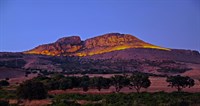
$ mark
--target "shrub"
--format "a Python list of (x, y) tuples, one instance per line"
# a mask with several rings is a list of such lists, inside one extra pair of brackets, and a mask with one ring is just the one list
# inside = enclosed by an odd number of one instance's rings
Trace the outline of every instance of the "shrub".
[(110, 79), (105, 78), (101, 77), (95, 77), (90, 79), (91, 81), (91, 86), (94, 88), (98, 89), (99, 91), (103, 88), (109, 88), (110, 86)]
[(47, 90), (46, 90), (44, 85), (43, 84), (43, 83), (30, 80), (28, 80), (21, 84), (20, 85), (17, 89), (17, 94), (18, 98), (27, 99), (31, 100), (34, 99), (43, 99), (47, 97)]
[(0, 82), (0, 86), (9, 86), (9, 82), (5, 80), (1, 80)]
[(129, 84), (129, 80), (125, 77), (127, 76), (116, 75), (112, 77), (111, 78), (111, 82), (112, 80), (111, 84), (115, 87), (117, 93), (118, 92), (123, 88), (123, 87), (128, 85)]
[(7, 101), (0, 100), (0, 106), (9, 106), (9, 102)]

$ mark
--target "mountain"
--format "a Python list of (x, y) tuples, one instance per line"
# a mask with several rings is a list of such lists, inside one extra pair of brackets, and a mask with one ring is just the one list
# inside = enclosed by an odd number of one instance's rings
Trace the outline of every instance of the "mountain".
[[(177, 49), (173, 49), (161, 47), (145, 42), (129, 34), (109, 33), (102, 35), (82, 41), (79, 36), (73, 36), (61, 38), (53, 43), (41, 45), (33, 49), (24, 52), (14, 53), (4, 52), (0, 52), (0, 74), (0, 78), (13, 77), (23, 75), (26, 71), (31, 72), (40, 71), (41, 73), (49, 71), (51, 72), (76, 73), (104, 73), (127, 72), (140, 71), (142, 72), (160, 75), (173, 74), (178, 74), (182, 73), (185, 75), (190, 75), (198, 77), (200, 76), (200, 71), (199, 73), (200, 65), (200, 54), (198, 51)], [(15, 73), (18, 72), (18, 74)]]
[(37, 54), (53, 56), (77, 56), (85, 58), (94, 59), (134, 59), (161, 60), (171, 60), (185, 62), (200, 63), (200, 55), (198, 51), (172, 49), (161, 47), (145, 42), (139, 39), (132, 35), (128, 34), (113, 33), (110, 33), (102, 35), (82, 41), (80, 37), (78, 36), (73, 36), (61, 38), (56, 41), (56, 42), (48, 44), (41, 45), (33, 49), (24, 52), (22, 53), (29, 54)]
[(170, 49), (164, 48), (147, 43), (129, 34), (112, 33), (108, 33), (103, 35), (88, 39), (84, 41), (81, 41), (80, 37), (78, 36), (65, 37), (57, 40), (56, 42), (49, 44), (41, 45), (31, 50), (27, 51), (26, 51), (23, 53), (30, 54), (38, 54), (56, 56), (61, 56), (59, 55), (66, 56), (88, 56), (105, 53), (114, 51), (119, 50), (121, 50), (133, 48), (149, 48), (163, 50), (170, 51)]

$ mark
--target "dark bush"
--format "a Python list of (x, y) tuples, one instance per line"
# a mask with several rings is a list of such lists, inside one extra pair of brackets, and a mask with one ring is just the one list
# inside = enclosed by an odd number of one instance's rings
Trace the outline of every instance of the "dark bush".
[(9, 86), (9, 82), (5, 80), (1, 80), (0, 82), (0, 86)]
[(47, 91), (43, 83), (35, 81), (29, 80), (21, 84), (20, 85), (17, 89), (17, 94), (18, 98), (27, 99), (31, 100), (34, 99), (45, 99), (47, 96)]
[(9, 106), (9, 102), (7, 101), (0, 100), (0, 106)]

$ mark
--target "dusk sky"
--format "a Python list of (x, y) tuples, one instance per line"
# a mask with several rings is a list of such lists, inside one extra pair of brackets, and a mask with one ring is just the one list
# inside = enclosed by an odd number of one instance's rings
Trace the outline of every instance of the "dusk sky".
[(131, 34), (145, 41), (159, 46), (171, 48), (185, 49), (200, 50), (200, 0), (0, 0), (0, 52), (6, 51), (13, 52), (23, 51), (31, 49), (39, 45), (53, 42), (62, 37), (74, 35), (79, 35), (84, 40), (95, 36), (113, 32)]

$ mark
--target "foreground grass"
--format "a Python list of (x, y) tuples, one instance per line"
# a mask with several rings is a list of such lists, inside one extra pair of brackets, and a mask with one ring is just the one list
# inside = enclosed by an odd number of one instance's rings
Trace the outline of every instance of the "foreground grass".
[(16, 99), (17, 98), (16, 95), (16, 91), (14, 90), (8, 90), (0, 89), (0, 99)]
[[(135, 93), (125, 94), (121, 93), (117, 93), (102, 95), (96, 94), (98, 95), (85, 94), (87, 95), (79, 94), (66, 94), (58, 95), (54, 96), (54, 106), (64, 106), (65, 104), (65, 103), (69, 105), (69, 100), (74, 101), (82, 100), (91, 101), (86, 104), (82, 104), (85, 106), (181, 106), (200, 105), (200, 93), (187, 93), (183, 92), (179, 93), (178, 92), (168, 93), (162, 92), (158, 92), (156, 93), (141, 93), (139, 94)], [(75, 106), (79, 104), (74, 104)], [(96, 102), (93, 101), (98, 101)]]
[[(122, 93), (104, 94), (69, 94), (53, 95), (49, 95), (48, 99), (52, 99), (53, 103), (51, 106), (98, 106), (200, 106), (200, 93), (174, 92), (170, 93), (162, 92), (150, 93), (144, 92), (142, 93), (132, 93), (126, 94)], [(0, 89), (0, 100), (3, 99), (17, 99), (15, 91), (8, 91)], [(82, 103), (79, 102), (82, 101), (86, 101)], [(1, 106), (1, 101), (0, 104)]]

